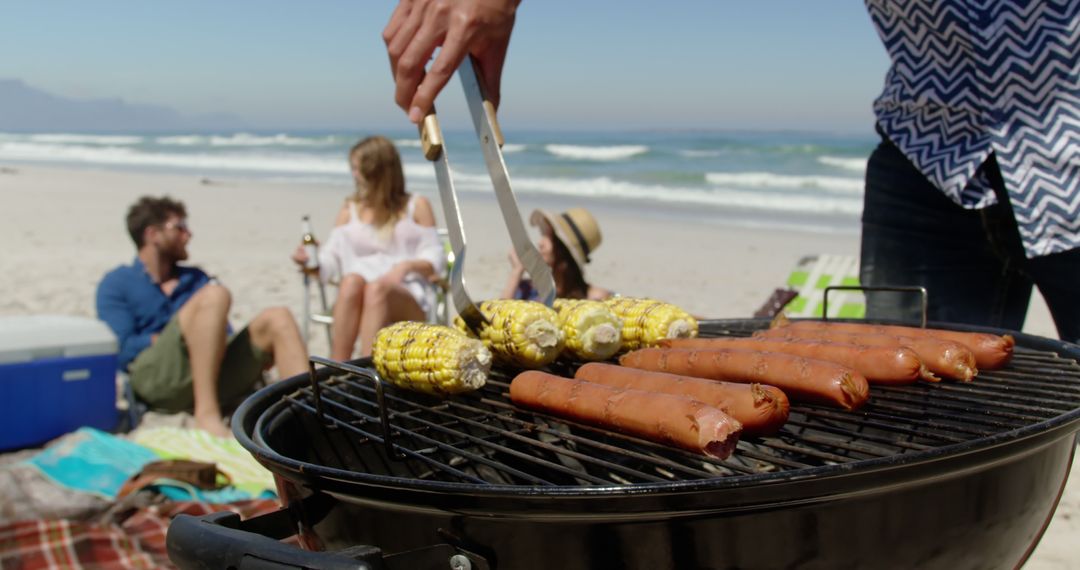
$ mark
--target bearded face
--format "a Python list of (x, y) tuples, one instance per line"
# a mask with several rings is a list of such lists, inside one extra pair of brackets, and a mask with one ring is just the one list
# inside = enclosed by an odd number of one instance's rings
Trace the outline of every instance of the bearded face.
[(152, 243), (162, 256), (175, 261), (179, 261), (188, 259), (187, 245), (193, 235), (187, 224), (186, 219), (173, 215), (153, 233)]

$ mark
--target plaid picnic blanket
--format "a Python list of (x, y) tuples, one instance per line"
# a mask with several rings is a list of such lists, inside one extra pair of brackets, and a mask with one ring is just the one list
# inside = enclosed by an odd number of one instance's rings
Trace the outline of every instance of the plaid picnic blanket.
[(79, 569), (114, 570), (176, 568), (168, 559), (166, 549), (166, 534), (169, 523), (177, 514), (203, 515), (224, 510), (234, 511), (244, 519), (264, 514), (278, 509), (277, 500), (258, 499), (228, 504), (213, 504), (197, 502), (171, 502), (147, 507), (117, 516), (114, 522), (88, 522), (65, 520), (36, 520), (17, 522), (0, 526), (0, 568), (7, 570), (60, 570)]

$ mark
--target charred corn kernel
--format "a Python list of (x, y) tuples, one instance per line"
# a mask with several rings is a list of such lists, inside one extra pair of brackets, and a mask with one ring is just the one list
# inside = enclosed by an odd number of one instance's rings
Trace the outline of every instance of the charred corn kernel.
[(603, 302), (591, 300), (556, 299), (554, 307), (559, 317), (559, 325), (564, 337), (563, 355), (576, 359), (592, 361), (609, 359), (621, 348), (621, 337), (622, 321)]
[[(539, 302), (520, 300), (491, 300), (480, 303), (479, 308), (489, 322), (480, 329), (478, 336), (499, 363), (524, 368), (538, 368), (550, 363), (558, 357), (563, 347), (562, 334), (558, 326), (558, 315), (554, 310)], [(472, 334), (459, 315), (455, 320), (455, 326), (461, 331)]]
[(622, 350), (634, 350), (639, 348), (653, 346), (660, 340), (672, 338), (689, 338), (697, 335), (698, 327), (697, 320), (676, 305), (656, 300), (622, 297), (614, 297), (604, 302), (623, 321), (622, 338)]
[(377, 370), (384, 379), (400, 387), (430, 394), (444, 396), (478, 389), (485, 384), (492, 362), (491, 352), (478, 340), (467, 336), (447, 326), (405, 321), (389, 325), (378, 332), (374, 343), (372, 357)]

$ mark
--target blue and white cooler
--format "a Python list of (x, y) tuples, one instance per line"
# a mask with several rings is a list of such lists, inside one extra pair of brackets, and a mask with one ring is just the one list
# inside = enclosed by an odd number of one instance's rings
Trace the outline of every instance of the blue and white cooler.
[(115, 336), (103, 322), (92, 318), (64, 315), (0, 316), (0, 451), (37, 445), (84, 426), (110, 431), (117, 425), (118, 415), (116, 404), (117, 344)]

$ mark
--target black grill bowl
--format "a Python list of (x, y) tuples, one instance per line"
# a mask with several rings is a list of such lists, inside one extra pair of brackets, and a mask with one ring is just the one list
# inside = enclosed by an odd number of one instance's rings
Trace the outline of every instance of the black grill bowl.
[[(325, 427), (326, 418), (295, 402), (311, 401), (308, 374), (266, 388), (247, 400), (234, 417), (234, 430), (242, 444), (273, 473), (304, 525), (308, 544), (336, 550), (361, 544), (378, 546), (385, 553), (409, 552), (436, 544), (448, 544), (476, 554), (497, 568), (1012, 568), (1027, 560), (1050, 520), (1070, 471), (1080, 419), (1079, 347), (1023, 334), (1017, 336), (1018, 358), (1000, 376), (982, 375), (970, 386), (998, 386), (1007, 397), (1015, 384), (1032, 376), (1052, 393), (1060, 381), (1064, 406), (1036, 420), (993, 421), (959, 441), (928, 441), (917, 432), (943, 430), (960, 423), (934, 420), (927, 429), (914, 417), (907, 436), (898, 438), (904, 453), (863, 453), (861, 437), (882, 440), (909, 421), (889, 406), (854, 416), (853, 424), (839, 426), (857, 436), (842, 460), (790, 460), (785, 450), (816, 430), (793, 428), (758, 445), (753, 439), (741, 443), (734, 456), (776, 457), (776, 468), (725, 473), (723, 461), (713, 466), (718, 475), (627, 482), (565, 481), (543, 485), (503, 479), (484, 482), (441, 476), (389, 459), (379, 438), (357, 438), (349, 429)], [(667, 454), (616, 436), (608, 444), (665, 460), (692, 464), (697, 459), (680, 451)], [(765, 325), (757, 321), (711, 321), (702, 323), (703, 335), (742, 334)], [(794, 405), (792, 416), (801, 425), (837, 426), (830, 412)], [(938, 387), (918, 385), (898, 394), (872, 392), (871, 401), (916, 401)], [(1064, 361), (1064, 372), (1038, 364), (1044, 354)], [(957, 414), (981, 423), (978, 407)], [(543, 421), (533, 414), (506, 409), (528, 421)], [(616, 454), (608, 460), (641, 468)], [(469, 471), (470, 461), (458, 459), (456, 466)], [(895, 422), (882, 428), (877, 416)], [(397, 441), (408, 448), (410, 439), (400, 436)], [(378, 425), (365, 426), (378, 435)], [(468, 472), (482, 476), (483, 467)], [(987, 400), (1009, 399), (993, 394)]]

